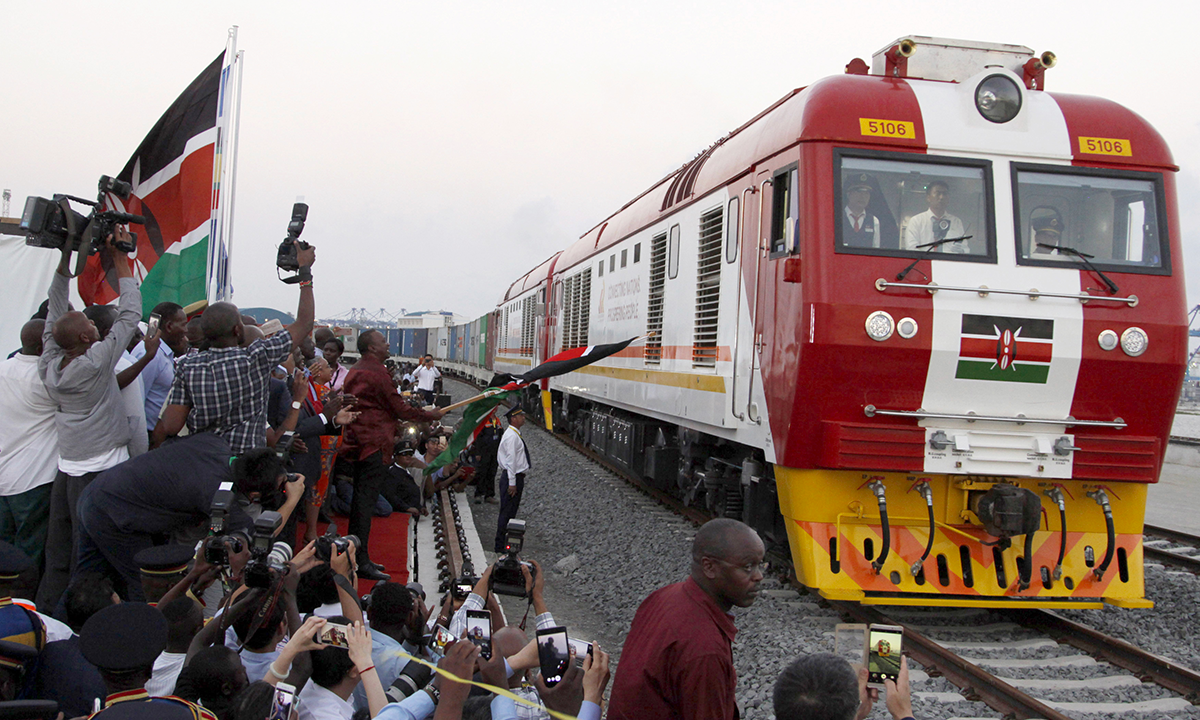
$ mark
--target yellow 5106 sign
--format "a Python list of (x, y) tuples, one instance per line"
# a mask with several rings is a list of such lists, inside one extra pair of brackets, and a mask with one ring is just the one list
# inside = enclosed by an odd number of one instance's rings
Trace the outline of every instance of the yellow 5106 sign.
[(860, 118), (860, 126), (861, 134), (865, 136), (872, 136), (905, 139), (915, 139), (915, 128), (914, 123), (907, 121), (901, 121), (865, 118)]
[(1132, 157), (1131, 142), (1127, 139), (1102, 138), (1094, 137), (1085, 137), (1079, 136), (1080, 153), (1110, 155)]

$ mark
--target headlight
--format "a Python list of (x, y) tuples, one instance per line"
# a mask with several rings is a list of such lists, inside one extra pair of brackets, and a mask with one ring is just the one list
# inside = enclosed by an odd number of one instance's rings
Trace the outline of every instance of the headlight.
[(1098, 339), (1099, 346), (1106, 351), (1114, 350), (1119, 345), (1119, 340), (1117, 335), (1114, 331), (1106, 329), (1099, 334)]
[(975, 94), (975, 103), (978, 110), (985, 119), (995, 123), (1005, 123), (1013, 119), (1021, 109), (1022, 103), (1021, 93), (1015, 82), (1009, 77), (1002, 75), (993, 75), (986, 78), (977, 86)]
[(893, 334), (894, 328), (894, 322), (892, 317), (886, 311), (875, 311), (868, 316), (865, 325), (867, 334), (873, 339), (877, 341), (882, 341), (886, 340)]
[(1131, 327), (1123, 332), (1120, 339), (1120, 343), (1123, 350), (1126, 354), (1132, 357), (1137, 357), (1144, 353), (1148, 346), (1148, 338), (1146, 334), (1142, 329), (1135, 327)]
[(912, 317), (904, 317), (897, 323), (897, 332), (903, 339), (910, 339), (916, 335), (918, 330), (917, 322)]

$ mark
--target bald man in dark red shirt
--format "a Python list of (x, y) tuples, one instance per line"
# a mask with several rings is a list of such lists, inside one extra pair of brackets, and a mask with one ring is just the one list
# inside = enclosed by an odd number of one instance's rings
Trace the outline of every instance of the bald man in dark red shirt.
[(732, 519), (715, 519), (702, 526), (693, 542), (690, 578), (653, 592), (639, 607), (622, 650), (607, 715), (609, 720), (636, 720), (644, 718), (691, 720), (731, 720), (738, 716), (735, 700), (736, 677), (731, 646), (737, 630), (729, 610), (754, 604), (763, 575), (764, 544), (752, 528)]
[(413, 407), (397, 393), (390, 373), (382, 363), (390, 356), (390, 347), (386, 336), (377, 330), (369, 330), (359, 336), (358, 344), (362, 359), (351, 368), (342, 390), (356, 399), (355, 410), (361, 413), (344, 431), (345, 445), (340, 455), (351, 461), (354, 480), (354, 493), (347, 533), (357, 536), (362, 542), (357, 551), (358, 577), (370, 580), (387, 580), (390, 576), (369, 560), (368, 547), (373, 509), (384, 482), (388, 477), (395, 440), (397, 421), (427, 422), (439, 419), (445, 415), (445, 409), (425, 411)]

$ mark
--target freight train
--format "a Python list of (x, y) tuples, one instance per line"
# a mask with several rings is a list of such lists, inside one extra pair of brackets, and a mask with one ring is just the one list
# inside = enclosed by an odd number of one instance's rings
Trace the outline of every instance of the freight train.
[(1137, 114), (1104, 98), (1046, 92), (1044, 80), (1056, 57), (1019, 46), (909, 36), (845, 66), (845, 72), (793, 90), (510, 285), (496, 309), (471, 324), (430, 330), (403, 355), (434, 354), (444, 366), (486, 380), (495, 372), (520, 373), (563, 349), (618, 341), (652, 332), (650, 338), (594, 365), (530, 388), (527, 407), (555, 431), (569, 433), (617, 465), (690, 503), (753, 525), (768, 544), (790, 553), (798, 580), (828, 598), (882, 604), (1012, 607), (1144, 607), (1142, 533), (1147, 488), (1158, 479), (1184, 371), (1187, 327), (1174, 164), (1163, 138)]

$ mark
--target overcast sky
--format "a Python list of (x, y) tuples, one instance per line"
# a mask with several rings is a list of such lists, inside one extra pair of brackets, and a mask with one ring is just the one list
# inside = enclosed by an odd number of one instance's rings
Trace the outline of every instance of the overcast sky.
[(1109, 97), (1147, 118), (1166, 139), (1179, 166), (1179, 199), (1190, 305), (1200, 302), (1200, 251), (1195, 242), (1200, 212), (1200, 97), (1189, 80), (1197, 65), (1195, 23), (1181, 16), (1185, 2), (1070, 2), (1010, 4), (967, 2), (756, 2), (411, 2), (169, 3), (155, 2), (0, 3), (6, 34), (0, 49), (5, 107), (0, 125), (0, 187), (12, 189), (14, 215), (28, 195), (62, 192), (91, 197), (99, 174), (116, 174), (162, 112), (224, 46), (228, 27), (239, 25), (239, 46), (245, 53), (233, 268), (236, 303), (295, 311), (296, 290), (275, 280), (274, 253), (298, 195), (311, 205), (305, 239), (319, 245), (316, 284), (319, 317), (351, 309), (444, 309), (475, 317), (491, 309), (513, 279), (574, 240), (638, 193), (792, 89), (839, 72), (852, 57), (865, 58), (897, 37), (914, 34), (1017, 44), (1057, 53), (1060, 65), (1047, 73), (1048, 90)]

